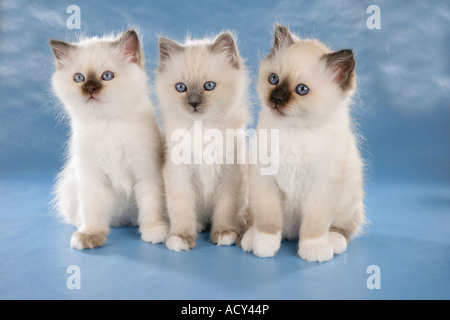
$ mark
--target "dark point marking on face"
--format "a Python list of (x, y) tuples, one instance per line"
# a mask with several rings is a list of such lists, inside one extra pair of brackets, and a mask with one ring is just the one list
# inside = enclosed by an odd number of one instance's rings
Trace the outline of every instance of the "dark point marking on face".
[(102, 89), (102, 85), (100, 81), (97, 78), (94, 72), (90, 71), (91, 72), (88, 72), (86, 80), (82, 87), (82, 92), (83, 94), (87, 94), (91, 96), (95, 93), (98, 94), (101, 89)]
[(186, 100), (189, 106), (195, 110), (193, 111), (198, 111), (201, 106), (202, 102), (203, 102), (203, 98), (201, 93), (195, 90), (191, 91), (189, 91), (186, 96)]
[(268, 99), (269, 100), (269, 104), (271, 107), (280, 109), (284, 107), (288, 104), (292, 94), (290, 88), (289, 83), (286, 79), (279, 84), (272, 90), (270, 91)]

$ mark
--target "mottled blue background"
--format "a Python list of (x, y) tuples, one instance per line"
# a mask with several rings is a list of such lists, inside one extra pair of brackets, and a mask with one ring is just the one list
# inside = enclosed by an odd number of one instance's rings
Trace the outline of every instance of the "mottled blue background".
[[(119, 297), (156, 298), (290, 298), (450, 298), (450, 217), (450, 1), (384, 1), (332, 0), (316, 1), (290, 0), (268, 1), (159, 0), (151, 1), (47, 1), (2, 0), (0, 7), (0, 298), (115, 298)], [(364, 141), (362, 147), (367, 164), (367, 213), (372, 222), (364, 236), (351, 242), (348, 251), (331, 262), (319, 265), (303, 262), (295, 256), (295, 243), (287, 242), (275, 259), (261, 260), (236, 248), (214, 248), (203, 234), (199, 239), (198, 248), (187, 254), (172, 253), (163, 246), (152, 246), (139, 241), (134, 228), (113, 229), (106, 246), (92, 252), (76, 252), (69, 249), (70, 234), (74, 231), (73, 227), (57, 223), (47, 212), (53, 178), (61, 167), (68, 130), (56, 98), (52, 95), (50, 81), (54, 66), (48, 40), (54, 38), (72, 41), (80, 35), (100, 35), (139, 26), (147, 59), (147, 71), (152, 82), (157, 64), (157, 36), (162, 35), (181, 40), (189, 33), (194, 37), (203, 37), (229, 28), (238, 34), (241, 53), (246, 59), (253, 81), (257, 76), (259, 60), (270, 51), (274, 22), (284, 23), (302, 37), (317, 38), (335, 50), (351, 48), (356, 54), (359, 89), (353, 113)], [(84, 290), (69, 292), (65, 286), (65, 268), (70, 264), (80, 265), (85, 275)], [(382, 291), (368, 291), (365, 285), (366, 267), (371, 264), (380, 265), (384, 276)], [(81, 30), (68, 30), (66, 8), (73, 3), (81, 8)], [(368, 7), (374, 4), (381, 8), (381, 30), (369, 30), (366, 25)], [(250, 91), (254, 116), (260, 109), (254, 84)]]
[[(74, 40), (79, 35), (98, 35), (138, 25), (144, 38), (148, 72), (152, 81), (157, 62), (157, 34), (181, 40), (189, 33), (196, 38), (225, 29), (235, 30), (239, 36), (239, 45), (254, 79), (257, 75), (259, 59), (270, 51), (272, 26), (277, 21), (285, 24), (302, 37), (318, 38), (334, 49), (352, 48), (356, 54), (359, 83), (359, 98), (354, 112), (364, 139), (363, 149), (368, 161), (368, 179), (429, 181), (448, 182), (450, 177), (450, 125), (450, 2), (446, 1), (360, 1), (353, 0), (339, 1), (152, 1), (7, 1), (2, 2), (1, 50), (0, 55), (1, 66), (0, 143), (0, 176), (17, 172), (36, 170), (55, 171), (61, 165), (63, 146), (67, 129), (58, 119), (60, 108), (51, 93), (50, 78), (53, 71), (53, 58), (47, 42), (52, 38)], [(367, 7), (375, 3), (381, 8), (381, 30), (370, 30), (366, 27)], [(72, 3), (81, 7), (81, 30), (68, 30), (66, 9)], [(258, 103), (254, 87), (250, 90), (257, 111)]]

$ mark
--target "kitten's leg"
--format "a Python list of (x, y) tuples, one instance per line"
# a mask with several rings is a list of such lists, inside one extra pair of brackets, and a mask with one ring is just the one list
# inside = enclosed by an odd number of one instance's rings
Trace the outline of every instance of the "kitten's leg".
[(170, 223), (170, 229), (169, 236), (166, 242), (166, 246), (171, 250), (176, 251), (181, 251), (188, 250), (195, 246), (196, 232), (197, 223), (195, 206), (196, 202), (196, 196), (188, 169), (180, 166), (171, 165), (170, 159), (164, 169), (164, 178), (165, 182), (167, 207)]
[(254, 227), (250, 227), (245, 234), (242, 242), (242, 246), (245, 251), (253, 250), (254, 254), (260, 257), (271, 257), (275, 255), (279, 249), (281, 244), (282, 230), (282, 212), (280, 192), (274, 181), (272, 176), (261, 176), (257, 167), (251, 168), (250, 181), (250, 209), (254, 216)]
[(340, 254), (345, 251), (347, 247), (348, 241), (360, 231), (361, 226), (364, 222), (364, 206), (362, 196), (358, 196), (354, 202), (354, 204), (340, 209), (330, 229), (330, 241), (332, 245), (335, 254)]
[(106, 237), (109, 232), (109, 214), (114, 204), (115, 197), (112, 189), (104, 183), (95, 179), (95, 176), (86, 176), (80, 180), (79, 189), (79, 198), (81, 225), (78, 231), (73, 234), (71, 241), (71, 245), (72, 247), (80, 250), (89, 248), (92, 249), (103, 245), (106, 241)]
[(164, 215), (163, 198), (163, 182), (159, 179), (155, 179), (152, 181), (140, 181), (136, 184), (134, 189), (139, 212), (138, 218), (139, 224), (139, 231), (141, 234), (141, 240), (152, 243), (163, 243), (166, 239), (169, 229), (167, 221)]
[(242, 189), (242, 177), (240, 174), (240, 168), (235, 165), (228, 165), (223, 175), (221, 184), (217, 187), (217, 198), (213, 215), (211, 233), (211, 241), (219, 245), (231, 245), (235, 243), (244, 225), (243, 217), (240, 215), (241, 207), (245, 201), (242, 199), (245, 195)]
[(310, 262), (321, 262), (333, 259), (334, 250), (331, 243), (329, 230), (334, 218), (336, 208), (336, 204), (339, 198), (337, 196), (338, 192), (322, 184), (322, 187), (312, 189), (302, 202), (301, 208), (302, 216), (300, 230), (298, 255), (303, 259)]
[(244, 251), (251, 252), (253, 249), (254, 232), (255, 228), (254, 223), (254, 216), (250, 209), (249, 207), (245, 216), (246, 226), (244, 231), (242, 235), (238, 238), (236, 242), (237, 245), (241, 246)]

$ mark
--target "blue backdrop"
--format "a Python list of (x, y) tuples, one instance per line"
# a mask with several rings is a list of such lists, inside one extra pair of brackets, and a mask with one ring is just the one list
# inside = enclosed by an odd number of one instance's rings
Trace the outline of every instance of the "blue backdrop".
[[(359, 91), (355, 115), (365, 141), (363, 147), (369, 164), (368, 175), (370, 179), (436, 181), (448, 182), (450, 177), (449, 119), (450, 89), (450, 3), (446, 1), (434, 1), (432, 5), (422, 1), (359, 1), (353, 0), (331, 1), (153, 1), (76, 1), (2, 1), (0, 112), (0, 176), (22, 171), (35, 170), (55, 171), (61, 165), (63, 146), (67, 129), (60, 119), (60, 108), (51, 93), (50, 80), (53, 69), (53, 58), (47, 42), (52, 38), (74, 40), (80, 35), (99, 35), (133, 26), (140, 27), (147, 59), (147, 69), (151, 79), (157, 63), (157, 34), (181, 40), (189, 33), (195, 37), (216, 33), (224, 29), (235, 30), (238, 34), (241, 53), (246, 58), (253, 77), (257, 76), (259, 59), (270, 51), (272, 26), (277, 21), (285, 24), (302, 37), (316, 37), (334, 49), (352, 48), (356, 54)], [(65, 12), (70, 4), (79, 5), (81, 13), (81, 29), (67, 29), (66, 22), (70, 15)], [(365, 12), (372, 3), (380, 7), (381, 29), (368, 29), (366, 23), (371, 14)], [(258, 111), (255, 88), (250, 91)]]

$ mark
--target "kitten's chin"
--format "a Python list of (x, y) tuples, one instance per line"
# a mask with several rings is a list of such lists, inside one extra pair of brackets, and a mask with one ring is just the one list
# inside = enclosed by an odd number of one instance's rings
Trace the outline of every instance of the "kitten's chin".
[(281, 117), (285, 117), (286, 115), (286, 113), (282, 110), (281, 109), (281, 108), (275, 105), (271, 107), (268, 108), (270, 108), (272, 113), (276, 116)]
[(102, 101), (97, 97), (91, 96), (86, 98), (85, 103), (89, 105), (97, 105), (101, 104)]
[(85, 102), (88, 104), (94, 104), (98, 103), (98, 100), (95, 98), (88, 98)]
[(191, 117), (196, 118), (202, 118), (205, 113), (204, 109), (193, 109), (191, 108), (190, 110), (188, 109), (187, 108), (186, 113), (190, 115)]

